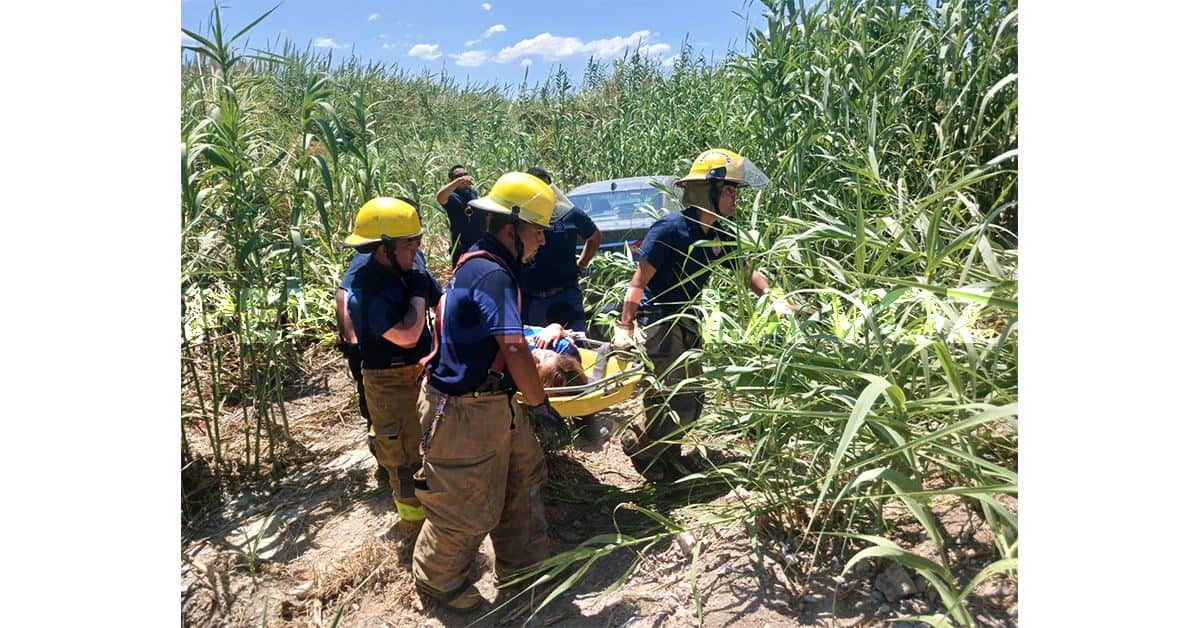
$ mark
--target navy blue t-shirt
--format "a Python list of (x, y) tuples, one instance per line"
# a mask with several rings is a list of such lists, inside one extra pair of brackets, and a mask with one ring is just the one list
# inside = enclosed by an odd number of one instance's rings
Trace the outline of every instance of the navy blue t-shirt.
[[(720, 218), (706, 234), (702, 232), (696, 207), (691, 206), (678, 213), (667, 214), (653, 223), (643, 240), (639, 250), (643, 260), (649, 262), (656, 270), (643, 295), (642, 305), (658, 306), (668, 314), (678, 312), (702, 291), (711, 271), (710, 262), (725, 257), (722, 263), (735, 272), (743, 268), (740, 256), (736, 255), (736, 241), (732, 232), (734, 226)], [(692, 246), (696, 241), (717, 240), (731, 243), (718, 246)]]
[(413, 271), (425, 274), (430, 280), (430, 288), (425, 294), (417, 295), (412, 294), (407, 281), (393, 273), (364, 253), (366, 260), (355, 271), (348, 290), (348, 311), (358, 339), (363, 361), (363, 369), (378, 369), (389, 368), (395, 363), (413, 364), (430, 352), (432, 338), (427, 324), (424, 328), (416, 346), (408, 349), (402, 348), (385, 339), (383, 334), (400, 322), (409, 310), (409, 299), (414, 296), (424, 296), (428, 306), (432, 307), (441, 296), (441, 288), (418, 259)]
[(469, 250), (486, 250), (504, 261), (505, 267), (486, 257), (470, 259), (456, 271), (447, 290), (442, 315), (442, 329), (437, 357), (431, 363), (431, 384), (444, 394), (459, 395), (479, 390), (500, 347), (493, 335), (524, 335), (517, 299), (517, 285), (508, 269), (518, 269), (517, 261), (495, 237), (488, 234)]
[(559, 291), (563, 289), (577, 287), (578, 273), (575, 254), (578, 240), (590, 237), (597, 229), (595, 222), (583, 211), (576, 206), (545, 230), (545, 243), (538, 251), (531, 263), (522, 271), (521, 280), (522, 291), (527, 298)]
[[(339, 288), (349, 291), (351, 290), (351, 285), (357, 272), (371, 259), (371, 254), (367, 253), (356, 253), (352, 258), (349, 266), (342, 279)], [(441, 285), (433, 275), (427, 271), (425, 254), (422, 250), (418, 250), (415, 257), (414, 264), (414, 268), (426, 273), (433, 281), (438, 291), (439, 297), (441, 293)]]
[(449, 222), (452, 263), (456, 262), (458, 255), (467, 250), (482, 237), (485, 231), (484, 216), (482, 210), (477, 210), (468, 206), (469, 201), (476, 199), (480, 196), (474, 188), (456, 189), (450, 193), (447, 203), (442, 206), (447, 213)]
[(352, 283), (357, 273), (366, 263), (372, 256), (367, 253), (357, 253), (352, 258), (350, 264), (341, 281), (339, 288), (349, 291)]

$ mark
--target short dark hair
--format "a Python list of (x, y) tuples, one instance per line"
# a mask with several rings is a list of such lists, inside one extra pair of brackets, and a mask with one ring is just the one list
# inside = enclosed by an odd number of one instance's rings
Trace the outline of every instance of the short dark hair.
[(526, 173), (530, 174), (542, 180), (548, 185), (552, 183), (550, 175), (545, 169), (535, 166), (527, 169)]
[(454, 165), (449, 169), (447, 173), (449, 178), (453, 181), (453, 173), (455, 169), (460, 169), (466, 170), (465, 166), (458, 164), (459, 165)]

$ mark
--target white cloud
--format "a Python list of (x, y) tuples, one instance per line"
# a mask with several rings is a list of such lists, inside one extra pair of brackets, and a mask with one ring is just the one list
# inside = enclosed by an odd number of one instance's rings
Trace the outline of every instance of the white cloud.
[(676, 54), (669, 57), (662, 58), (662, 65), (665, 66), (670, 67), (675, 65), (676, 61), (680, 58), (680, 54)]
[(377, 13), (373, 13), (368, 16), (367, 21), (374, 21), (379, 18), (379, 13), (375, 12)]
[(489, 51), (468, 51), (460, 54), (451, 54), (450, 56), (456, 60), (456, 64), (460, 66), (471, 67), (476, 67), (488, 61)]
[(438, 50), (439, 46), (436, 44), (429, 44), (421, 43), (411, 47), (407, 54), (410, 56), (422, 58), (426, 60), (433, 60), (438, 58), (442, 55)]
[(487, 2), (485, 2), (481, 4), (481, 8), (485, 11), (489, 11), (492, 9), (492, 5)]
[(464, 45), (470, 47), (480, 43), (484, 39), (490, 38), (493, 34), (505, 32), (507, 31), (507, 27), (502, 24), (497, 24), (488, 28), (481, 38), (473, 39), (466, 41)]
[(548, 33), (542, 33), (532, 38), (522, 40), (512, 46), (504, 48), (497, 53), (495, 60), (500, 63), (507, 63), (526, 56), (539, 56), (546, 60), (559, 60), (582, 52), (583, 44), (579, 39), (574, 37), (561, 37), (552, 35)]
[(634, 33), (627, 37), (616, 37), (594, 40), (585, 45), (589, 52), (600, 58), (610, 58), (618, 56), (621, 52), (630, 47), (638, 45), (649, 38), (649, 31), (643, 30)]
[(391, 49), (395, 47), (393, 43), (383, 43), (381, 48), (386, 49)]
[(528, 58), (526, 58), (521, 61), (520, 65), (527, 68), (531, 66), (533, 63), (532, 59)]
[(548, 61), (556, 61), (579, 54), (587, 54), (602, 59), (614, 58), (635, 49), (644, 56), (658, 56), (671, 51), (671, 45), (663, 43), (649, 43), (651, 32), (647, 30), (641, 30), (624, 37), (619, 36), (594, 40), (584, 43), (576, 37), (560, 37), (545, 32), (500, 50), (495, 57), (495, 62), (506, 63), (523, 57), (539, 56)]
[(334, 39), (326, 37), (318, 37), (313, 42), (313, 46), (320, 48), (332, 48), (336, 49), (349, 47), (349, 44), (339, 44)]
[(670, 45), (663, 43), (657, 43), (646, 46), (643, 46), (638, 49), (639, 53), (644, 56), (659, 56), (670, 51), (671, 47)]
[(615, 37), (604, 39), (594, 40), (584, 45), (585, 49), (592, 54), (601, 59), (614, 58), (626, 52), (636, 48), (637, 52), (644, 56), (658, 56), (670, 51), (671, 47), (669, 44), (661, 43), (650, 44), (651, 34), (649, 30), (642, 30), (625, 37)]

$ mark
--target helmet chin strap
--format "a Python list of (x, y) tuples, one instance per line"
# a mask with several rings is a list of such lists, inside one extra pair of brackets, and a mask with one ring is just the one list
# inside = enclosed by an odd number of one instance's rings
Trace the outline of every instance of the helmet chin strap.
[(709, 179), (709, 198), (711, 205), (712, 212), (720, 216), (719, 202), (721, 191), (721, 182), (716, 179)]
[(392, 267), (392, 271), (397, 274), (403, 272), (394, 252), (394, 247), (391, 243), (395, 240), (391, 238), (387, 238), (383, 240), (385, 250), (385, 254)]
[(516, 254), (518, 268), (514, 270), (519, 274), (521, 268), (525, 263), (523, 254), (524, 250), (523, 242), (519, 232), (519, 206), (514, 205), (511, 210), (510, 221), (513, 227), (514, 247)]

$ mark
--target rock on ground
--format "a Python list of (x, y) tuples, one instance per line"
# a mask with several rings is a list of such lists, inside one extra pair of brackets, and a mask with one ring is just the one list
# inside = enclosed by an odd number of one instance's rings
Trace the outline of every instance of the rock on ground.
[(876, 578), (875, 587), (881, 591), (889, 602), (895, 602), (917, 593), (917, 588), (903, 567), (898, 564), (892, 564)]

